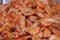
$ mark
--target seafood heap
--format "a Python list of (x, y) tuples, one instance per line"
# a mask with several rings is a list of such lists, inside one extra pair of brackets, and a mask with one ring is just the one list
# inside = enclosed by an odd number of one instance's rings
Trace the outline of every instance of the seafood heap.
[(3, 5), (4, 4), (0, 5), (0, 40), (60, 40), (60, 4), (56, 2), (54, 2), (51, 0), (11, 0), (11, 2), (7, 4)]

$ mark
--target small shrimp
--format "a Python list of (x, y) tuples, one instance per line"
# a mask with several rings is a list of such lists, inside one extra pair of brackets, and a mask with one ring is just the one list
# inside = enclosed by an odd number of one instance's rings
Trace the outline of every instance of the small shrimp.
[(39, 27), (32, 27), (34, 28), (30, 27), (28, 27), (26, 28), (26, 32), (27, 32), (31, 34), (35, 34), (39, 32)]
[(54, 22), (56, 21), (52, 18), (43, 18), (41, 21), (42, 24), (45, 25), (49, 25)]
[(48, 27), (53, 33), (54, 34), (58, 36), (60, 36), (60, 31), (57, 29), (53, 27)]
[(49, 29), (48, 28), (45, 28), (44, 32), (43, 30), (43, 37), (50, 37), (51, 35), (51, 33)]

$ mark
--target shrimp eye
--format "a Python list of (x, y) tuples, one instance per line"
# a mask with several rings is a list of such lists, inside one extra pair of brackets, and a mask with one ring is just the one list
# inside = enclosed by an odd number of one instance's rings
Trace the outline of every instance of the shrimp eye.
[(12, 33), (13, 32), (16, 30), (16, 27), (10, 28)]
[(33, 40), (31, 38), (27, 38), (27, 40)]
[(32, 9), (36, 9), (37, 7), (38, 6), (34, 5), (33, 4)]

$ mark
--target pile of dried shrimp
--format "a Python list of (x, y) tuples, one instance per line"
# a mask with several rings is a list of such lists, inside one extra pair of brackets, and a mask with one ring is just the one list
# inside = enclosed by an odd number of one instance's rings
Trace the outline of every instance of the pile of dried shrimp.
[(0, 40), (60, 40), (60, 4), (56, 2), (54, 2), (50, 0), (13, 0), (9, 3), (4, 5), (0, 5)]

